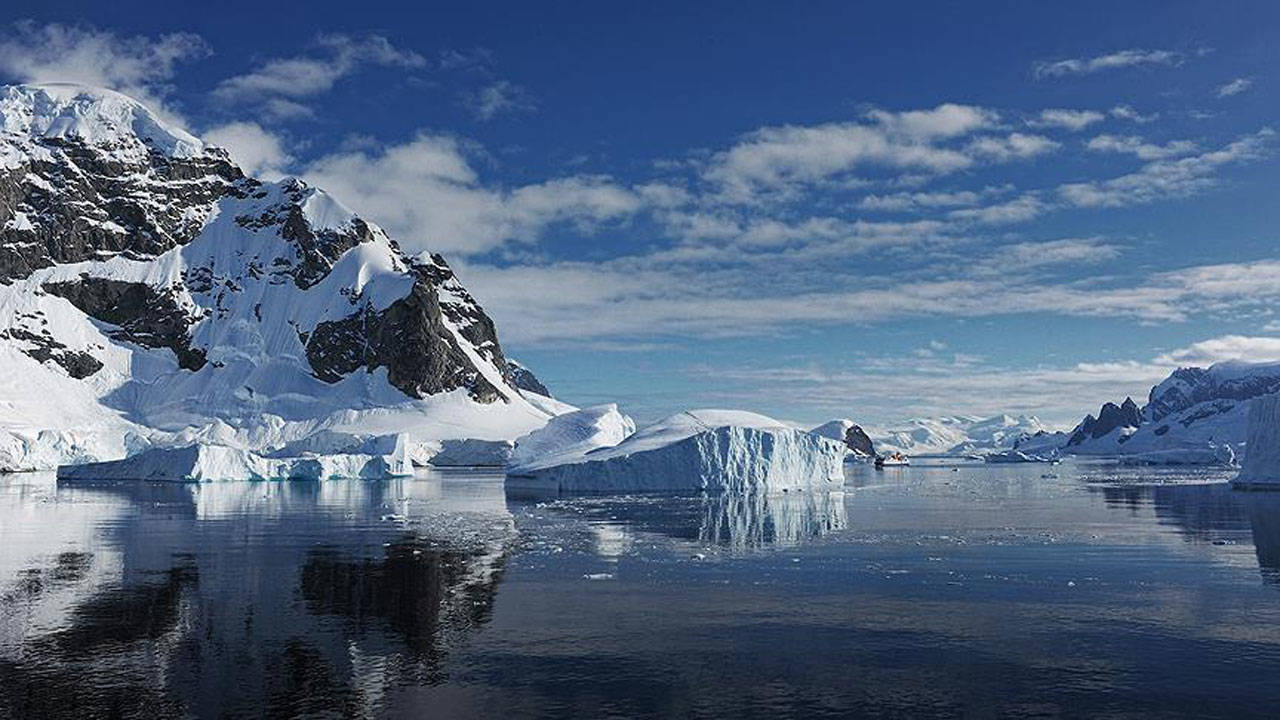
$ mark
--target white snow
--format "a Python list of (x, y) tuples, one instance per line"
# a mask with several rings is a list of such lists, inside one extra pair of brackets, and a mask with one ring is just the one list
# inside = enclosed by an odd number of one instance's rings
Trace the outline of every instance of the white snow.
[(5, 139), (12, 142), (37, 138), (76, 139), (129, 160), (145, 157), (148, 145), (172, 157), (192, 157), (204, 152), (205, 144), (181, 129), (168, 125), (137, 101), (114, 91), (66, 83), (47, 83), (7, 86), (0, 95), (0, 129)]
[(1269, 395), (1252, 400), (1248, 417), (1247, 436), (1242, 469), (1235, 483), (1242, 485), (1256, 485), (1280, 487), (1280, 395)]
[(844, 446), (755, 413), (726, 410), (696, 410), (676, 414), (640, 430), (613, 447), (597, 449), (562, 464), (534, 468), (508, 476), (508, 484), (523, 488), (563, 492), (635, 492), (671, 490), (773, 491), (834, 489), (842, 486)]
[(909, 455), (967, 455), (998, 451), (1010, 448), (1019, 440), (1045, 430), (1039, 419), (1034, 416), (1002, 414), (987, 418), (965, 415), (910, 419), (895, 427), (883, 428), (864, 427), (880, 453), (898, 452)]
[(120, 460), (64, 466), (58, 468), (58, 479), (93, 480), (134, 480), (196, 482), (290, 479), (322, 480), (336, 478), (383, 478), (412, 475), (413, 468), (404, 445), (400, 444), (392, 454), (380, 455), (354, 454), (314, 455), (286, 458), (269, 458), (243, 449), (209, 444), (194, 444), (175, 448), (154, 448)]
[(615, 404), (605, 404), (567, 413), (553, 418), (543, 427), (518, 439), (512, 456), (509, 472), (521, 474), (540, 468), (576, 461), (594, 450), (616, 446), (636, 430), (634, 420), (620, 412)]

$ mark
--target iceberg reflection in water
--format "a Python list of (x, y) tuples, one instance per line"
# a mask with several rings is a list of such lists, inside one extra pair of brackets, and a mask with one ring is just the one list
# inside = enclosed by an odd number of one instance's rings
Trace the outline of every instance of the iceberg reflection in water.
[[(821, 492), (662, 494), (616, 496), (580, 496), (560, 497), (543, 503), (544, 507), (561, 516), (574, 516), (584, 518), (598, 537), (601, 555), (619, 555), (619, 548), (631, 546), (631, 533), (649, 533), (692, 544), (735, 548), (786, 547), (821, 538), (848, 526), (845, 492), (840, 491)], [(512, 501), (533, 499), (527, 492), (508, 493)]]

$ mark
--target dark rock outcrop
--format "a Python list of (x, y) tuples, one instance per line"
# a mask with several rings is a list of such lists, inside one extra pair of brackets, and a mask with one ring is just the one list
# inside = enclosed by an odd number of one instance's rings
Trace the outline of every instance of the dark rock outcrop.
[(118, 255), (134, 258), (152, 257), (191, 240), (199, 233), (209, 212), (218, 199), (237, 190), (244, 178), (223, 150), (212, 148), (194, 158), (173, 158), (154, 150), (146, 162), (125, 163), (72, 140), (40, 139), (37, 145), (48, 153), (47, 158), (29, 156), (15, 167), (0, 172), (0, 282), (25, 277), (39, 268)]
[(387, 368), (389, 382), (407, 395), (418, 398), (465, 387), (476, 401), (488, 403), (503, 399), (501, 393), (477, 370), (442, 323), (442, 312), (437, 291), (429, 281), (419, 280), (409, 295), (378, 313), (367, 307), (341, 320), (320, 323), (305, 341), (307, 359), (319, 379), (332, 383), (359, 369), (371, 371), (379, 367)]
[(532, 371), (515, 361), (508, 358), (507, 362), (511, 371), (513, 384), (516, 388), (547, 397), (551, 397), (551, 393)]
[(857, 425), (853, 425), (846, 431), (844, 441), (850, 450), (869, 456), (875, 456), (874, 446), (872, 440), (861, 427)]
[(117, 327), (107, 333), (113, 338), (152, 348), (167, 348), (173, 351), (181, 368), (188, 370), (199, 370), (206, 362), (204, 351), (190, 345), (189, 328), (193, 320), (177, 303), (174, 289), (162, 290), (149, 285), (96, 277), (82, 276), (78, 281), (46, 283), (42, 290), (63, 298), (89, 316)]
[(1100, 410), (1097, 418), (1089, 414), (1073, 431), (1066, 445), (1071, 446), (1078, 445), (1088, 439), (1095, 439), (1103, 437), (1113, 432), (1116, 428), (1127, 427), (1137, 427), (1142, 424), (1142, 412), (1131, 398), (1127, 398), (1120, 406), (1110, 402), (1104, 404)]

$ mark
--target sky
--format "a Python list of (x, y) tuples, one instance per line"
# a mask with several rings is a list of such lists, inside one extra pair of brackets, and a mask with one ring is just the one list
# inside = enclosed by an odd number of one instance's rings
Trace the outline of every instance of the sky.
[(229, 152), (248, 172), (266, 178), (301, 176), (387, 229), (408, 251), (441, 251), (494, 319), (506, 353), (532, 368), (561, 399), (578, 404), (614, 402), (643, 420), (691, 407), (736, 407), (806, 424), (844, 416), (873, 426), (941, 414), (1036, 414), (1050, 425), (1069, 426), (1104, 401), (1139, 398), (1175, 367), (1231, 360), (1280, 360), (1280, 166), (1279, 4), (1273, 2), (877, 3), (405, 3), (219, 4), (200, 13), (178, 12), (173, 4), (50, 2), (9, 4), (0, 20), (0, 80), (67, 81), (117, 88)]

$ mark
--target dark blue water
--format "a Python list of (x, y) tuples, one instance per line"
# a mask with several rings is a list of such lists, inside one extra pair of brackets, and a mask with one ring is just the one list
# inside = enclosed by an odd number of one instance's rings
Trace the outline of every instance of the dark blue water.
[(1042, 466), (912, 468), (879, 473), (855, 467), (844, 493), (766, 497), (605, 497), (558, 499), (508, 497), (499, 478), (470, 474), (427, 474), (402, 481), (199, 485), (59, 485), (46, 475), (0, 477), (0, 717), (825, 717), (1274, 717), (1280, 707), (1280, 494), (1232, 492), (1214, 472), (1125, 470), (1099, 465), (1064, 465), (1045, 478)]

